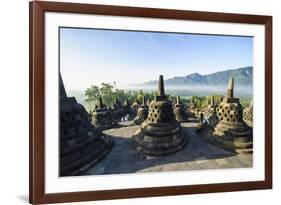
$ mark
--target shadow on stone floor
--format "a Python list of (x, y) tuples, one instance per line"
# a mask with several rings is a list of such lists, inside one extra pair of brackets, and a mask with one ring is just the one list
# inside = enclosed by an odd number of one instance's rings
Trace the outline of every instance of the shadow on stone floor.
[(197, 128), (188, 127), (190, 128), (183, 128), (186, 137), (188, 137), (189, 142), (183, 149), (173, 154), (162, 156), (148, 156), (138, 152), (133, 147), (131, 138), (125, 137), (120, 134), (114, 134), (108, 135), (112, 137), (114, 143), (112, 151), (98, 164), (90, 170), (88, 174), (109, 174), (132, 173), (139, 172), (143, 170), (161, 165), (167, 165), (175, 163), (188, 162), (203, 160), (218, 159), (229, 157), (235, 155), (235, 154), (221, 149), (209, 144), (196, 134), (195, 129)]

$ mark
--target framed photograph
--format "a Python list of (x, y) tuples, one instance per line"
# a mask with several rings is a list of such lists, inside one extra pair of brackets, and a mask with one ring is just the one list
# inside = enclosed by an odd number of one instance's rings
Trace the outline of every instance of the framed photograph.
[(30, 203), (34, 204), (143, 197), (264, 189), (272, 189), (272, 17), (268, 16), (145, 8), (54, 2), (32, 1), (30, 6)]

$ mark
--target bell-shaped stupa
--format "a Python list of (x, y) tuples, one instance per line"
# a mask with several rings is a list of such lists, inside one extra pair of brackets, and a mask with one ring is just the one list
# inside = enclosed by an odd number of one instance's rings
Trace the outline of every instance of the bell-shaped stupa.
[(60, 130), (60, 138), (59, 136), (60, 147), (59, 168), (60, 176), (72, 176), (85, 174), (88, 170), (102, 159), (111, 150), (112, 144), (111, 139), (101, 133), (101, 132), (94, 128), (90, 121), (88, 113), (82, 105), (78, 104), (74, 97), (67, 97), (63, 82), (60, 75), (60, 124), (59, 122)]
[(219, 145), (223, 148), (239, 153), (252, 153), (253, 141), (252, 130), (243, 120), (243, 109), (240, 103), (239, 98), (234, 98), (234, 78), (230, 78), (227, 89), (227, 96), (223, 98), (223, 100), (217, 108), (217, 116), (219, 121), (214, 129), (213, 138), (214, 142)]
[(163, 77), (161, 74), (159, 78), (158, 88), (158, 92), (154, 100), (150, 104), (149, 109), (149, 113), (147, 119), (142, 123), (140, 127), (137, 131), (133, 136), (134, 143), (137, 150), (148, 155), (163, 155), (170, 154), (174, 152), (178, 151), (184, 147), (187, 141), (187, 137), (183, 133), (180, 123), (177, 121), (175, 119), (173, 111), (172, 104), (167, 98), (164, 91), (164, 84)]
[(117, 123), (112, 120), (111, 112), (103, 103), (101, 96), (99, 99), (99, 102), (94, 111), (92, 114), (92, 123), (95, 127), (100, 129), (103, 130), (111, 128), (115, 126), (116, 124)]
[(149, 98), (148, 98), (146, 102), (146, 106), (147, 104), (148, 108), (151, 102)]
[(142, 103), (140, 107), (139, 107), (137, 111), (137, 115), (133, 121), (133, 122), (135, 125), (139, 125), (144, 122), (147, 118), (148, 114), (148, 107), (145, 102), (145, 96), (143, 96), (142, 99)]
[(134, 116), (134, 113), (131, 107), (131, 105), (127, 97), (126, 96), (124, 103), (123, 102), (124, 111), (124, 115), (127, 116), (128, 120), (132, 120)]
[(194, 103), (194, 99), (193, 96), (190, 100), (190, 104), (189, 102), (188, 106), (190, 109), (194, 109), (196, 106), (195, 101)]
[(253, 103), (251, 102), (249, 107), (246, 107), (243, 111), (243, 119), (245, 122), (249, 127), (253, 127)]
[(141, 104), (137, 99), (136, 97), (132, 105), (131, 106), (131, 118), (134, 119), (136, 117), (138, 108), (142, 105)]
[(121, 102), (116, 98), (115, 97), (115, 102), (114, 102), (111, 110), (112, 118), (114, 121), (119, 122), (120, 122), (122, 117), (125, 116), (125, 109)]
[(183, 104), (182, 104), (180, 100), (180, 96), (177, 96), (176, 100), (176, 104), (174, 106), (174, 113), (175, 117), (178, 122), (186, 122), (188, 121), (188, 117), (186, 109)]
[(208, 107), (201, 109), (198, 112), (198, 120), (199, 122), (197, 126), (197, 131), (207, 135), (212, 135), (214, 128), (217, 124), (219, 121), (216, 111), (216, 105), (214, 96), (211, 96), (210, 98)]
[(131, 106), (129, 101), (127, 97), (126, 97), (124, 101), (123, 106), (125, 109), (126, 110), (130, 109), (130, 105)]
[(215, 99), (213, 95), (212, 95), (210, 99), (210, 103), (208, 107), (211, 109), (215, 109), (216, 108)]

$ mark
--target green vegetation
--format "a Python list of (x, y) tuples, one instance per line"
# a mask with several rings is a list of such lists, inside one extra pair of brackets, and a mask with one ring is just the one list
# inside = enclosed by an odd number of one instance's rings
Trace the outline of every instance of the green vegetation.
[[(200, 97), (196, 96), (192, 96), (188, 101), (187, 103), (193, 102), (195, 105), (195, 107), (200, 108), (206, 107), (210, 104), (212, 96), (206, 96)], [(243, 107), (244, 108), (249, 106), (251, 102), (252, 98), (250, 97), (242, 97), (238, 99), (240, 99), (240, 102)], [(214, 102), (215, 104), (219, 104), (220, 103), (223, 96), (221, 95), (214, 95)]]
[(142, 97), (145, 96), (147, 100), (149, 98), (151, 101), (156, 93), (152, 92), (146, 92), (141, 90), (137, 91), (127, 91), (118, 89), (114, 89), (112, 85), (106, 83), (102, 83), (100, 87), (99, 87), (95, 85), (91, 85), (90, 87), (85, 90), (85, 97), (86, 95), (85, 101), (85, 105), (87, 110), (93, 110), (98, 101), (99, 97), (102, 97), (103, 101), (103, 103), (107, 106), (112, 106), (115, 101), (115, 99), (117, 99), (122, 103), (124, 103), (125, 99), (127, 98), (131, 103), (137, 100), (140, 102), (142, 101)]
[[(192, 96), (190, 100), (191, 103), (192, 101), (195, 105), (195, 107), (200, 108), (206, 107), (210, 104), (212, 96), (205, 96), (201, 97), (197, 96)], [(224, 96), (220, 95), (213, 95), (214, 97), (214, 103), (217, 104), (221, 102), (221, 98)]]
[[(83, 104), (86, 108), (89, 111), (94, 109), (96, 104), (98, 103), (99, 97), (102, 97), (103, 101), (106, 106), (112, 106), (116, 98), (123, 104), (126, 98), (132, 103), (136, 100), (142, 103), (142, 97), (144, 96), (148, 99), (153, 100), (156, 93), (154, 92), (141, 90), (135, 91), (137, 90), (128, 90), (114, 89), (112, 85), (107, 83), (102, 83), (101, 86), (92, 85), (84, 91), (84, 96), (85, 98)], [(197, 108), (201, 108), (206, 107), (210, 104), (212, 96), (196, 96), (198, 95), (191, 96), (183, 95), (179, 95), (182, 103), (187, 104), (193, 102)], [(253, 97), (245, 96), (247, 97), (240, 97), (240, 102), (244, 108), (249, 106)], [(214, 103), (216, 104), (220, 103), (223, 95), (218, 94), (214, 95)], [(169, 100), (176, 100), (176, 95), (168, 95)]]
[(244, 98), (240, 98), (240, 102), (243, 107), (243, 108), (248, 107), (250, 106), (252, 99), (251, 97), (242, 97)]

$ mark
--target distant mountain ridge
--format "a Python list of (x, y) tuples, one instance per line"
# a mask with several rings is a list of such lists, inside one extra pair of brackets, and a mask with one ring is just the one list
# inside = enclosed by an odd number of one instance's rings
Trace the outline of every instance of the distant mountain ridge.
[[(246, 66), (248, 67), (244, 67), (235, 69), (231, 69), (210, 74), (203, 75), (196, 73), (184, 76), (178, 76), (171, 78), (165, 80), (165, 85), (179, 86), (182, 85), (226, 85), (230, 77), (234, 77), (236, 86), (237, 85), (252, 85), (253, 79), (253, 67), (251, 66)], [(157, 85), (158, 80), (154, 80), (143, 83), (142, 85)]]

